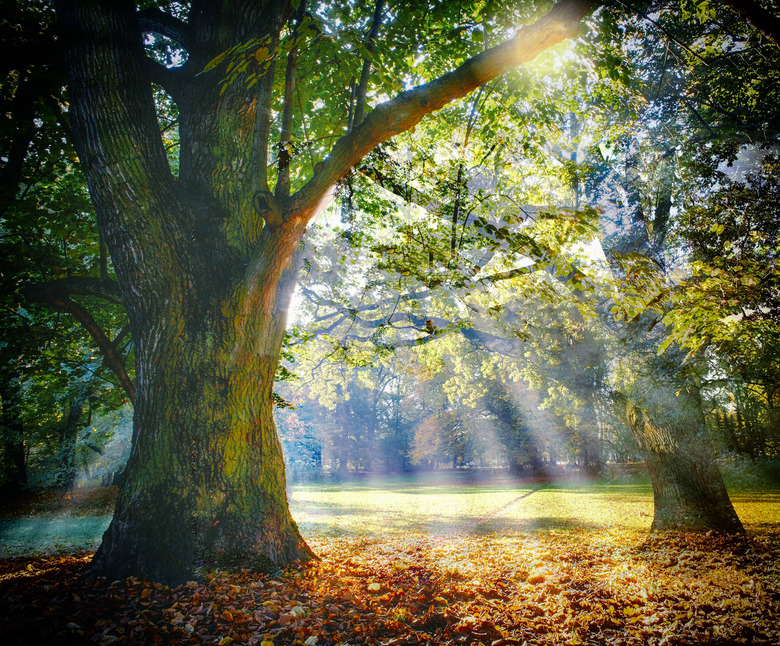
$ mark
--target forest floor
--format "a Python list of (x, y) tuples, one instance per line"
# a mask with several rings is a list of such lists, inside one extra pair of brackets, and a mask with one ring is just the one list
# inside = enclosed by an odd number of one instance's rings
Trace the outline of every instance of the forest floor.
[(0, 518), (0, 596), (0, 644), (196, 644), (319, 645), (482, 644), (494, 646), (517, 644), (711, 645), (780, 643), (780, 491), (732, 491), (735, 506), (749, 533), (744, 539), (708, 534), (648, 534), (653, 495), (646, 484), (593, 485), (583, 482), (555, 483), (457, 480), (425, 475), (416, 477), (367, 479), (346, 483), (296, 485), (291, 492), (291, 507), (305, 537), (322, 560), (272, 577), (246, 572), (203, 571), (195, 580), (173, 589), (137, 579), (109, 582), (82, 574), (92, 552), (78, 550), (78, 540), (91, 547), (94, 536), (64, 537), (45, 547), (35, 541), (41, 532), (27, 536), (29, 550), (21, 549), (15, 523), (88, 522), (109, 517), (111, 491), (76, 491), (71, 497), (23, 501)]

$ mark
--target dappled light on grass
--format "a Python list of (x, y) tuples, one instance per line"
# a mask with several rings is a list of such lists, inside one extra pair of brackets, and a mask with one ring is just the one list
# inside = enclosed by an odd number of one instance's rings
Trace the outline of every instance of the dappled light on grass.
[(461, 482), (456, 484), (441, 477), (428, 477), (424, 479), (409, 477), (380, 479), (369, 482), (348, 482), (331, 485), (315, 485), (294, 488), (291, 498), (291, 510), (305, 537), (321, 533), (328, 535), (353, 535), (383, 537), (412, 533), (427, 534), (447, 534), (458, 533), (477, 524), (494, 510), (505, 507), (524, 494), (532, 492), (540, 486), (532, 484), (518, 486), (509, 479), (482, 483)]
[(499, 532), (505, 535), (528, 532), (581, 529), (624, 530), (649, 530), (652, 519), (652, 493), (649, 485), (596, 485), (586, 481), (556, 484), (545, 482), (515, 482), (510, 477), (473, 483), (448, 484), (445, 476), (428, 475), (427, 479), (414, 486), (402, 479), (367, 482), (348, 482), (324, 486), (314, 485), (294, 488), (291, 498), (291, 508), (304, 536), (318, 535), (379, 537), (437, 534), (479, 534)]
[(755, 491), (733, 494), (731, 496), (733, 505), (747, 531), (776, 530), (780, 521), (780, 491)]

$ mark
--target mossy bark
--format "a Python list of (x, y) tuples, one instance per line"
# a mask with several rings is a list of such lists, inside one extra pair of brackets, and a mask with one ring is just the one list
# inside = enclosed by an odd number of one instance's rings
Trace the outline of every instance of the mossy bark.
[(314, 557), (300, 535), (288, 509), (283, 458), (272, 416), (272, 385), (284, 332), (285, 311), (290, 289), (281, 289), (265, 327), (261, 352), (234, 321), (244, 299), (227, 296), (218, 313), (196, 326), (179, 311), (165, 311), (165, 324), (153, 325), (139, 339), (138, 386), (133, 447), (113, 519), (93, 563), (96, 570), (114, 578), (142, 573), (159, 581), (178, 582), (191, 578), (193, 565), (203, 563), (271, 570)]
[(624, 401), (626, 420), (645, 457), (652, 484), (654, 499), (654, 514), (651, 530), (707, 531), (711, 530), (727, 533), (743, 533), (744, 529), (732, 505), (723, 480), (715, 462), (715, 456), (707, 437), (698, 390), (692, 385), (680, 384), (676, 391), (657, 381), (644, 390), (645, 398)]
[[(251, 207), (257, 186), (250, 171), (257, 100), (241, 84), (221, 94), (218, 80), (196, 78), (179, 96), (182, 160), (179, 179), (173, 178), (160, 138), (134, 6), (128, 2), (61, 1), (57, 7), (68, 42), (71, 113), (76, 141), (102, 231), (108, 244), (129, 316), (136, 357), (135, 404), (133, 446), (111, 524), (93, 561), (93, 570), (111, 579), (140, 575), (170, 584), (188, 580), (199, 562), (277, 569), (312, 557), (288, 510), (282, 454), (272, 417), (272, 389), (296, 273), (295, 257), (306, 221), (287, 222), (284, 226), (263, 226), (264, 214)], [(218, 23), (215, 5), (203, 5), (190, 37), (201, 39), (199, 66), (234, 43), (228, 26), (264, 23), (278, 3), (236, 2), (225, 8)]]

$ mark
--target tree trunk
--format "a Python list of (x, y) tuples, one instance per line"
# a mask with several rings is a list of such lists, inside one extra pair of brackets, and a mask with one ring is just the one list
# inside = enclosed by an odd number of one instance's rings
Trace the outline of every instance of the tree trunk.
[[(283, 459), (272, 417), (272, 389), (297, 267), (295, 257), (306, 219), (266, 226), (251, 204), (258, 184), (247, 167), (235, 163), (251, 157), (257, 102), (248, 101), (244, 83), (221, 94), (218, 82), (193, 79), (180, 103), (182, 154), (179, 181), (173, 178), (160, 139), (134, 8), (130, 2), (91, 3), (62, 0), (57, 7), (68, 37), (71, 112), (77, 147), (86, 172), (101, 229), (105, 234), (129, 316), (136, 357), (136, 388), (133, 446), (112, 520), (93, 562), (93, 571), (114, 580), (133, 574), (175, 585), (192, 577), (195, 564), (205, 561), (273, 570), (312, 556), (288, 510)], [(270, 24), (268, 13), (275, 5), (230, 3), (221, 14), (230, 24)], [(211, 30), (214, 16), (204, 15), (199, 28), (204, 45), (199, 66), (227, 47), (224, 33)], [(205, 15), (216, 6), (203, 5)]]
[(4, 437), (0, 451), (2, 458), (0, 480), (0, 492), (5, 496), (12, 496), (20, 492), (27, 482), (26, 459), (24, 442), (18, 439), (21, 435), (21, 426), (7, 426), (2, 432), (11, 434), (15, 437)]
[(57, 480), (57, 486), (64, 490), (71, 488), (75, 482), (76, 474), (76, 445), (83, 408), (83, 399), (78, 398), (69, 405), (68, 413), (62, 424), (59, 440), (59, 468)]
[(683, 453), (676, 449), (669, 451), (646, 451), (646, 460), (654, 492), (654, 515), (651, 531), (668, 529), (689, 530), (712, 530), (728, 533), (744, 533), (743, 528), (728, 496), (720, 473), (711, 460), (711, 456), (699, 456), (691, 452)]
[(652, 483), (654, 498), (654, 517), (650, 531), (669, 530), (695, 531), (700, 530), (712, 530), (728, 533), (743, 533), (744, 529), (731, 503), (721, 475), (714, 461), (714, 454), (706, 436), (699, 392), (694, 386), (683, 387), (676, 391), (657, 382), (649, 389), (645, 389), (644, 401), (638, 403), (626, 400), (626, 420), (645, 457)]
[[(11, 496), (17, 494), (27, 483), (27, 468), (23, 426), (18, 414), (19, 408), (17, 400), (17, 388), (8, 382), (3, 374), (3, 380), (0, 384), (0, 403), (2, 428), (0, 428), (0, 492), (5, 496)], [(13, 383), (19, 382), (13, 379)]]
[(174, 309), (164, 312), (165, 327), (153, 321), (137, 341), (137, 402), (135, 411), (133, 447), (113, 519), (92, 565), (96, 570), (113, 578), (142, 574), (158, 581), (180, 582), (192, 577), (193, 564), (210, 563), (226, 567), (239, 566), (272, 571), (294, 562), (313, 558), (288, 510), (283, 457), (272, 416), (272, 388), (285, 328), (285, 312), (292, 286), (290, 279), (279, 288), (272, 316), (268, 316), (260, 352), (247, 352), (246, 345), (258, 343), (231, 324), (240, 307), (229, 297), (219, 309), (226, 314), (201, 323)]

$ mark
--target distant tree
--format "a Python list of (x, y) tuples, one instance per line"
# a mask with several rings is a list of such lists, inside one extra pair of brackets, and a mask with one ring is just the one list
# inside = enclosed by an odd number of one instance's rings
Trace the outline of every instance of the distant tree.
[[(751, 26), (725, 6), (698, 1), (687, 5), (658, 2), (641, 16), (629, 15), (620, 38), (602, 51), (610, 59), (628, 36), (641, 45), (623, 59), (629, 72), (624, 83), (626, 109), (620, 113), (624, 124), (613, 132), (613, 140), (600, 143), (601, 168), (614, 175), (607, 181), (602, 173), (593, 173), (595, 193), (605, 188), (600, 204), (605, 211), (603, 244), (622, 297), (610, 303), (617, 320), (611, 325), (626, 350), (613, 383), (615, 398), (647, 459), (654, 487), (656, 510), (653, 527), (709, 527), (729, 531), (742, 530), (714, 461), (715, 455), (705, 405), (705, 391), (713, 369), (712, 354), (718, 354), (709, 337), (696, 332), (710, 326), (719, 327), (728, 312), (710, 307), (724, 295), (713, 280), (689, 275), (698, 273), (694, 239), (701, 236), (688, 226), (697, 202), (708, 199), (715, 185), (709, 180), (718, 167), (733, 163), (758, 142), (767, 147), (777, 146), (780, 122), (777, 107), (777, 47), (761, 38)], [(750, 289), (738, 288), (749, 301)]]
[(770, 154), (742, 178), (731, 179), (723, 171), (707, 172), (700, 185), (701, 194), (691, 196), (679, 233), (691, 247), (691, 275), (674, 288), (670, 296), (674, 307), (665, 318), (673, 326), (672, 337), (692, 353), (707, 354), (714, 377), (703, 387), (721, 398), (728, 393), (728, 400), (721, 405), (723, 420), (712, 422), (722, 431), (728, 449), (755, 458), (777, 453), (778, 435), (777, 422), (780, 406), (780, 276), (776, 241), (780, 235), (780, 161)]

